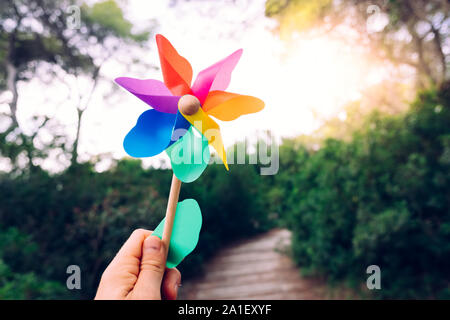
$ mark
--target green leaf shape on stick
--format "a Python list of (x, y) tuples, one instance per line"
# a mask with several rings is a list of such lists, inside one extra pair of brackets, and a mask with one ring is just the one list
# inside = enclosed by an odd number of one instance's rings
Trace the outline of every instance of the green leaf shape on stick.
[[(200, 208), (196, 200), (192, 199), (187, 199), (178, 203), (175, 216), (169, 250), (166, 265), (169, 268), (174, 268), (189, 254), (195, 249), (199, 239), (199, 235), (202, 223), (202, 217)], [(165, 217), (156, 228), (152, 234), (162, 238), (165, 221)]]

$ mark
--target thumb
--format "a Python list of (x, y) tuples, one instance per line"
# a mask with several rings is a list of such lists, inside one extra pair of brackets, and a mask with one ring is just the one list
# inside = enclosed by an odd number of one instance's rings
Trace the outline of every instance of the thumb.
[(135, 298), (146, 299), (161, 299), (161, 285), (165, 269), (165, 251), (164, 246), (160, 238), (156, 236), (149, 236), (144, 241), (142, 249), (142, 256), (139, 275), (135, 286), (133, 290)]

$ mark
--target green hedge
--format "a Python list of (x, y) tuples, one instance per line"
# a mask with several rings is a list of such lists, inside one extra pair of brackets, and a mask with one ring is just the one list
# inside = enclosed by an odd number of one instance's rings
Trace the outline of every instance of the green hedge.
[(281, 151), (281, 167), (277, 182), (284, 190), (286, 197), (283, 212), (287, 212), (285, 222), (293, 231), (293, 256), (305, 273), (323, 274), (332, 281), (345, 280), (356, 288), (365, 287), (367, 266), (374, 264), (381, 268), (381, 289), (370, 292), (377, 298), (450, 298), (450, 101), (447, 88), (438, 92), (427, 92), (420, 95), (407, 114), (393, 117), (374, 114), (368, 120), (364, 130), (358, 131), (350, 142), (329, 140), (315, 153), (291, 142), (285, 144)]
[[(172, 174), (171, 170), (143, 169), (139, 160), (123, 160), (110, 170), (98, 174), (89, 163), (73, 167), (61, 174), (51, 175), (44, 171), (38, 171), (20, 176), (0, 175), (0, 240), (14, 230), (18, 232), (16, 240), (0, 244), (0, 273), (8, 274), (0, 284), (0, 298), (53, 298), (59, 293), (59, 298), (76, 298), (89, 299), (94, 296), (101, 274), (120, 247), (135, 228), (154, 229), (164, 216)], [(230, 166), (230, 173), (221, 165), (210, 165), (200, 179), (190, 184), (183, 184), (180, 199), (193, 198), (199, 202), (203, 216), (203, 223), (198, 248), (178, 266), (185, 278), (202, 274), (202, 263), (218, 249), (229, 242), (267, 229), (270, 225), (262, 199), (263, 190), (258, 187), (260, 177), (256, 166)], [(67, 276), (66, 267), (73, 264), (81, 267), (82, 291), (68, 291), (65, 287)], [(27, 294), (27, 289), (35, 284), (38, 279), (46, 285), (45, 289)], [(18, 286), (18, 279), (26, 275), (31, 283), (26, 289)], [(27, 246), (20, 245), (20, 239), (26, 239)], [(10, 275), (11, 271), (18, 276)], [(58, 288), (51, 287), (60, 284)]]

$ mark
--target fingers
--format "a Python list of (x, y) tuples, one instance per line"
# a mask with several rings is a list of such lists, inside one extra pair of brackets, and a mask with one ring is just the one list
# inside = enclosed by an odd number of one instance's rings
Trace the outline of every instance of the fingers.
[(142, 247), (142, 255), (139, 275), (133, 291), (133, 299), (161, 299), (161, 285), (165, 269), (165, 252), (163, 242), (156, 236), (149, 235), (145, 240)]
[(164, 299), (169, 300), (176, 300), (177, 298), (178, 290), (181, 284), (181, 275), (179, 271), (175, 268), (170, 268), (172, 269), (166, 269), (166, 271), (164, 275), (162, 286), (162, 294)]
[(124, 244), (115, 257), (103, 273), (97, 293), (96, 299), (123, 299), (133, 288), (137, 279), (140, 269), (140, 259), (142, 255), (142, 246), (145, 238), (151, 234), (151, 231), (142, 229), (138, 229), (133, 232), (129, 238)]
[(164, 246), (161, 240), (155, 236), (151, 236), (151, 231), (139, 229), (134, 231), (128, 240), (126, 241), (104, 273), (97, 294), (96, 299), (150, 299), (152, 300), (161, 299), (161, 293), (165, 299), (172, 300), (176, 299), (181, 281), (181, 273), (176, 269), (166, 269), (165, 252)]
[(152, 231), (143, 229), (136, 229), (129, 238), (124, 244), (116, 255), (115, 259), (120, 259), (124, 257), (134, 257), (140, 259), (142, 254), (142, 245), (145, 239), (150, 235), (151, 235)]
[(151, 235), (152, 231), (147, 230), (143, 229), (136, 229), (131, 235), (118, 252), (113, 260), (110, 264), (105, 272), (108, 271), (114, 274), (118, 272), (130, 274), (136, 277), (138, 276), (140, 268), (140, 262), (142, 255), (142, 248), (144, 240), (150, 235)]

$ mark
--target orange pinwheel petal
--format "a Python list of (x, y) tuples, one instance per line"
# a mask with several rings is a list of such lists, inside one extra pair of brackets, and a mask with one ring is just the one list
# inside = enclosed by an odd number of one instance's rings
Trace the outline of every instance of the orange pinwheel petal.
[(193, 75), (193, 71), (191, 66), (187, 59), (179, 55), (175, 48), (171, 44), (164, 36), (157, 34), (156, 39), (160, 60), (161, 67), (165, 84), (172, 93), (173, 95), (180, 96), (190, 93), (190, 87)]
[(209, 115), (213, 116), (218, 119), (224, 121), (229, 121), (234, 120), (243, 115), (258, 112), (264, 108), (264, 101), (254, 97), (221, 91), (214, 91), (209, 93), (202, 108)]
[(226, 154), (223, 143), (220, 131), (219, 125), (211, 118), (200, 108), (194, 115), (187, 115), (181, 112), (188, 122), (192, 124), (195, 128), (201, 132), (216, 151), (223, 162), (227, 170), (229, 169), (227, 163)]

